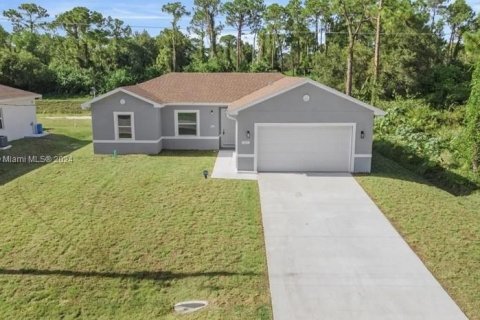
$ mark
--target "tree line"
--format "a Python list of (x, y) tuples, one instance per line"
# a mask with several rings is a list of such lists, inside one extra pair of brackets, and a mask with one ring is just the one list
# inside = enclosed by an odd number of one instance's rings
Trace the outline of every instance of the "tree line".
[[(32, 3), (26, 3), (3, 12), (4, 19), (13, 25), (11, 34), (0, 26), (0, 82), (47, 94), (87, 94), (94, 88), (99, 92), (105, 92), (119, 86), (135, 83), (172, 71), (211, 72), (254, 72), (277, 71), (293, 75), (308, 76), (346, 93), (374, 103), (378, 99), (392, 99), (398, 96), (422, 96), (439, 109), (465, 103), (469, 96), (472, 71), (476, 56), (469, 47), (479, 46), (480, 18), (464, 0), (455, 0), (449, 3), (443, 0), (291, 0), (284, 6), (275, 3), (267, 6), (262, 0), (195, 0), (192, 8), (186, 8), (180, 1), (163, 4), (162, 11), (171, 16), (171, 26), (162, 30), (155, 37), (145, 31), (136, 33), (122, 21), (84, 7), (77, 7), (50, 18), (47, 9)], [(179, 25), (180, 19), (190, 19), (189, 27), (182, 31)], [(245, 42), (247, 34), (251, 40)]]

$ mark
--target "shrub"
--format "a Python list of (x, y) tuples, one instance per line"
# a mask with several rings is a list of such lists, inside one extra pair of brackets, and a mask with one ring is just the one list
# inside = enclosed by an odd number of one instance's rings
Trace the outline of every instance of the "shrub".
[(132, 84), (134, 81), (133, 77), (129, 74), (127, 70), (123, 69), (118, 69), (108, 74), (104, 80), (104, 82), (101, 89), (103, 92), (107, 92), (119, 87)]
[[(466, 150), (469, 150), (462, 127), (465, 111), (463, 107), (453, 111), (432, 109), (425, 101), (417, 99), (401, 99), (396, 101), (388, 102), (383, 101), (379, 104), (387, 111), (385, 117), (377, 119), (375, 123), (376, 138), (375, 143), (375, 149), (382, 154), (393, 159), (404, 166), (448, 189), (457, 192), (472, 188), (471, 172), (466, 165), (468, 159)], [(453, 172), (454, 169), (461, 169), (462, 176)]]
[(4, 84), (40, 93), (45, 93), (45, 89), (53, 85), (55, 78), (53, 73), (39, 59), (28, 52), (24, 51), (17, 52), (12, 52), (5, 50), (0, 50), (0, 82)]
[(90, 93), (91, 89), (95, 84), (93, 74), (88, 70), (79, 68), (74, 66), (66, 65), (51, 65), (50, 68), (56, 75), (56, 92), (76, 95), (77, 94), (86, 94)]

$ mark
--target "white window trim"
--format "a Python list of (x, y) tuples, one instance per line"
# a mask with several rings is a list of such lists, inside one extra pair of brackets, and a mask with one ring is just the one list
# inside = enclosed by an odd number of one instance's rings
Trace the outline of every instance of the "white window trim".
[[(134, 112), (113, 112), (114, 118), (114, 125), (115, 141), (134, 141), (135, 139), (135, 129)], [(119, 136), (118, 117), (120, 115), (129, 115), (131, 118), (131, 124), (132, 138), (120, 138)]]
[(4, 113), (2, 108), (0, 106), (0, 121), (1, 125), (0, 130), (5, 129)]
[[(176, 137), (196, 137), (200, 136), (200, 111), (198, 110), (175, 110), (174, 113), (175, 134)], [(178, 119), (178, 114), (180, 113), (195, 113), (197, 121), (196, 126), (196, 135), (179, 135), (178, 124), (179, 126)]]

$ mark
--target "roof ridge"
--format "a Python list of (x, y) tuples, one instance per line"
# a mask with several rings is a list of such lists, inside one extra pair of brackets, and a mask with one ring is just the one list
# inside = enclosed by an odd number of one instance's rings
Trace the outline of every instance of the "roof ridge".
[(281, 78), (290, 77), (292, 76), (286, 76), (280, 72), (247, 72), (170, 72), (163, 74), (154, 78), (135, 84), (138, 85), (142, 85), (148, 83), (154, 82), (159, 80), (159, 79), (174, 75), (202, 76), (243, 76), (247, 75), (251, 76), (258, 75), (262, 75), (281, 76)]

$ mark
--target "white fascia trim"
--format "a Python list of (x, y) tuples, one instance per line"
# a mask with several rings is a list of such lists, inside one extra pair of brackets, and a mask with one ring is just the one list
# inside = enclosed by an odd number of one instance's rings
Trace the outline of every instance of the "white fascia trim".
[(337, 123), (327, 122), (323, 123), (319, 122), (314, 122), (316, 123), (255, 123), (256, 126), (269, 127), (318, 127), (333, 126), (337, 127), (346, 126), (354, 126), (357, 124), (355, 123), (351, 123), (343, 122)]
[(255, 155), (253, 154), (237, 154), (237, 157), (240, 158), (254, 158)]
[[(184, 137), (188, 138), (190, 137), (192, 138), (201, 136), (200, 135), (200, 110), (174, 110), (174, 120), (175, 136), (178, 137)], [(195, 113), (196, 115), (196, 135), (194, 136), (179, 135), (178, 120), (178, 114), (180, 113)]]
[(294, 84), (284, 89), (262, 98), (256, 100), (238, 109), (229, 112), (233, 115), (237, 115), (239, 111), (249, 108), (257, 104), (265, 101), (299, 87), (307, 83), (311, 84), (315, 86), (328, 92), (350, 101), (373, 112), (375, 116), (383, 116), (386, 114), (385, 111), (367, 104), (361, 101), (322, 84), (308, 78), (304, 78), (304, 81)]
[(228, 119), (235, 121), (237, 121), (237, 118), (232, 116), (233, 115), (229, 113), (228, 108), (228, 107), (225, 108), (226, 110), (225, 114)]
[(160, 139), (164, 140), (162, 139), (169, 140), (173, 139), (182, 140), (213, 140), (218, 139), (221, 137), (219, 136), (165, 136)]
[(356, 130), (356, 123), (255, 123), (254, 128), (255, 128), (254, 141), (254, 171), (257, 172), (258, 152), (258, 128), (261, 127), (309, 127), (322, 127), (335, 126), (339, 127), (346, 126), (352, 128), (352, 132), (350, 142), (350, 157), (349, 162), (350, 172), (354, 172), (354, 156), (355, 152)]
[(357, 158), (371, 158), (372, 156), (372, 154), (354, 154), (354, 157)]
[(93, 140), (93, 143), (122, 143), (137, 144), (142, 144), (159, 143), (162, 139), (161, 137), (160, 139), (154, 140)]
[[(130, 141), (135, 141), (135, 125), (134, 112), (115, 112), (117, 111), (113, 112), (114, 120), (114, 128), (115, 140), (118, 141), (127, 141), (132, 142)], [(128, 139), (121, 139), (119, 138), (118, 117), (120, 115), (129, 115), (131, 118), (131, 130), (132, 138)]]
[(161, 107), (172, 106), (201, 106), (212, 107), (210, 106), (219, 107), (227, 107), (229, 103), (221, 103), (201, 102), (168, 102), (170, 103), (165, 103), (161, 105), (159, 105), (160, 109)]
[(163, 105), (158, 103), (139, 95), (127, 90), (123, 88), (117, 88), (93, 99), (82, 104), (81, 103), (81, 108), (83, 109), (87, 109), (91, 107), (91, 104), (117, 93), (120, 92), (127, 94), (141, 100), (151, 104), (155, 107), (162, 107)]
[(18, 97), (12, 98), (0, 99), (0, 103), (3, 103), (8, 104), (9, 102), (13, 102), (25, 100), (31, 100), (42, 99), (42, 95), (38, 94), (33, 94), (29, 96)]
[(257, 172), (255, 171), (242, 170), (238, 170), (235, 172), (242, 174), (257, 174)]
[(101, 140), (93, 140), (93, 143), (133, 143), (131, 144), (140, 143), (158, 143), (162, 141), (163, 140), (194, 140), (213, 140), (221, 138), (219, 136), (207, 137), (183, 137), (169, 136), (165, 136), (155, 140)]

